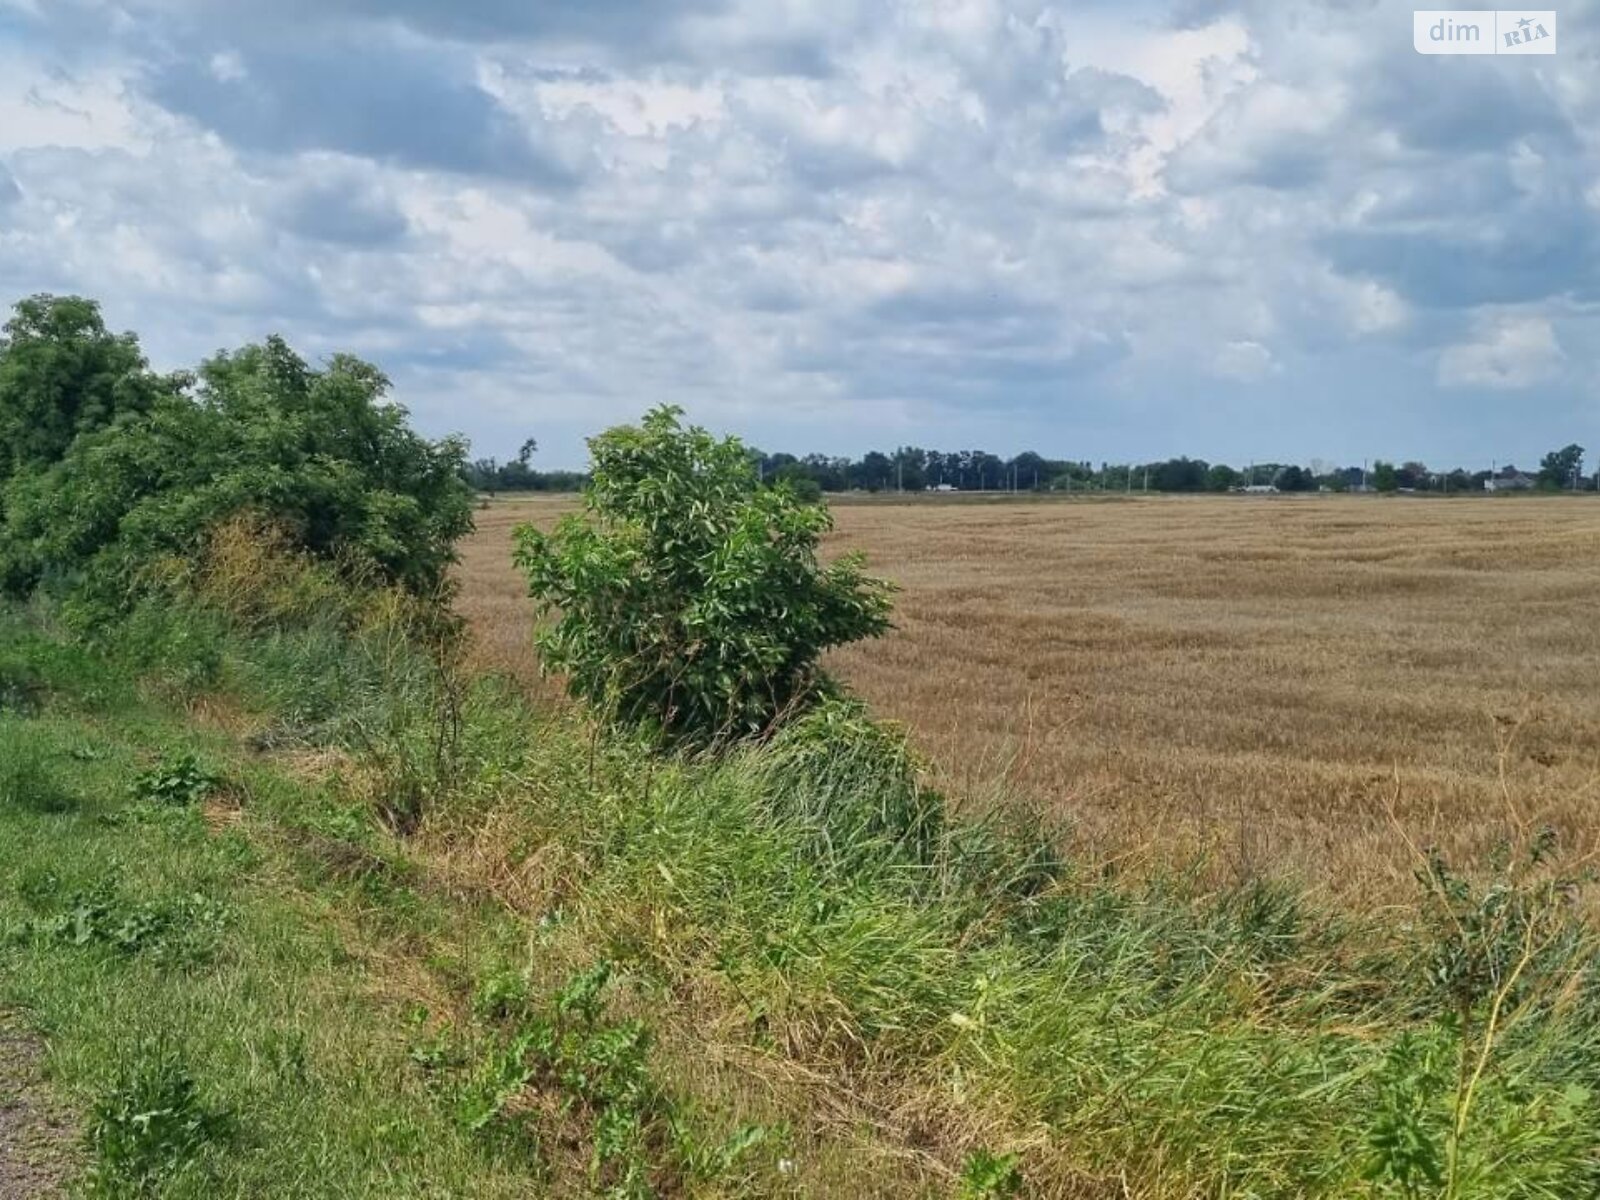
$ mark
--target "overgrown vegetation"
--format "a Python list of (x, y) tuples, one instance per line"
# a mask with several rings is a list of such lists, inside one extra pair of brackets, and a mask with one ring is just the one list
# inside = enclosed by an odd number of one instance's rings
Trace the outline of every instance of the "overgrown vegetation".
[(457, 538), (470, 527), (471, 497), (459, 474), (465, 448), (457, 442), (428, 443), (409, 430), (404, 410), (384, 399), (389, 383), (378, 369), (349, 355), (337, 355), (321, 370), (312, 369), (278, 338), (206, 361), (195, 376), (150, 376), (131, 336), (108, 335), (93, 304), (77, 298), (37, 297), (21, 304), (0, 346), (0, 582), (18, 596), (42, 587), (67, 600), (86, 628), (160, 584), (163, 562), (194, 555), (218, 522), (251, 511), (309, 553), (339, 565), (347, 581), (392, 581), (420, 595), (440, 588)]
[[(1258, 878), (1212, 893), (1181, 877), (1122, 883), (1061, 858), (1051, 829), (1012, 810), (979, 820), (931, 789), (903, 734), (823, 686), (814, 666), (821, 647), (881, 628), (888, 600), (853, 564), (823, 569), (813, 555), (826, 515), (734, 466), (742, 453), (660, 413), (597, 441), (591, 519), (550, 540), (526, 537), (523, 563), (563, 614), (549, 645), (587, 679), (575, 689), (592, 707), (538, 707), (503, 681), (463, 673), (456, 624), (408, 573), (351, 567), (342, 537), (325, 543), (243, 501), (186, 541), (137, 551), (92, 643), (58, 621), (90, 584), (41, 570), (30, 606), (0, 611), (0, 664), (15, 700), (0, 715), (0, 1001), (50, 1032), (52, 1076), (86, 1114), (87, 1187), (107, 1195), (1116, 1196), (1568, 1198), (1600, 1190), (1600, 948), (1580, 902), (1589, 881), (1534, 827), (1484, 874), (1418, 849), (1420, 898), (1405, 922), (1354, 924)], [(661, 736), (615, 736), (618, 719)], [(74, 440), (111, 438), (123, 418)]]

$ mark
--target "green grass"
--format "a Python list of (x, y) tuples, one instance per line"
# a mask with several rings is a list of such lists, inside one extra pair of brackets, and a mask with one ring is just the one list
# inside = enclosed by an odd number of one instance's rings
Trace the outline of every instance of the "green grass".
[[(0, 778), (28, 780), (33, 799), (0, 805), (0, 1007), (17, 1010), (49, 1038), (49, 1075), (92, 1127), (93, 1186), (109, 1195), (361, 1196), (526, 1195), (526, 1171), (500, 1165), (433, 1100), (410, 1058), (414, 1035), (409, 1006), (388, 976), (385, 944), (362, 935), (357, 914), (339, 911), (340, 893), (318, 889), (318, 874), (281, 849), (274, 807), (290, 799), (308, 803), (295, 783), (237, 761), (237, 746), (141, 706), (90, 716), (73, 711), (77, 697), (57, 694), (44, 715), (0, 728)], [(194, 798), (148, 800), (136, 785), (163, 757), (185, 752), (217, 764), (237, 779), (244, 807), (240, 823), (214, 832)], [(182, 1095), (196, 1125), (139, 1142), (115, 1116), (138, 1109), (152, 1092)], [(73, 798), (70, 804), (38, 803), (39, 795)]]
[[(17, 614), (0, 618), (0, 659), (30, 698), (0, 715), (0, 1000), (48, 1035), (50, 1076), (84, 1119), (90, 1188), (109, 1195), (1036, 1195), (1494, 1197), (1567, 1199), (1600, 1191), (1600, 1006), (1594, 933), (1547, 862), (1510, 862), (1469, 881), (1438, 864), (1415, 912), (1389, 927), (1350, 927), (1275, 885), (1202, 896), (1182, 878), (1136, 888), (1079, 874), (1026, 822), (964, 821), (920, 785), (900, 739), (847, 707), (832, 707), (765, 746), (710, 759), (666, 758), (596, 735), (571, 712), (534, 711), (502, 683), (444, 676), (392, 629), (268, 633), (242, 641), (215, 624), (168, 619), (145, 630), (138, 655), (91, 653)], [(239, 719), (202, 727), (183, 717), (184, 706), (221, 693)], [(398, 786), (412, 809), (402, 837), (392, 816)]]

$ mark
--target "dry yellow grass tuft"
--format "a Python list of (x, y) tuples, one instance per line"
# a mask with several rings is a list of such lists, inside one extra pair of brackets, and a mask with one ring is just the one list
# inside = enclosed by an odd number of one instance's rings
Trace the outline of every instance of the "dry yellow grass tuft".
[[(885, 716), (905, 721), (951, 792), (978, 804), (1002, 795), (1030, 799), (1066, 818), (1076, 851), (1133, 870), (1203, 861), (1217, 879), (1292, 874), (1342, 900), (1368, 906), (1403, 893), (1415, 862), (1400, 832), (1463, 861), (1480, 858), (1517, 823), (1553, 825), (1578, 855), (1600, 848), (1600, 505), (1575, 498), (1152, 498), (1127, 501), (938, 501), (922, 498), (838, 504), (833, 548), (866, 550), (872, 570), (901, 584), (892, 636), (835, 654), (830, 665)], [(571, 500), (502, 500), (483, 513), (461, 565), (461, 609), (477, 633), (480, 663), (535, 679), (528, 600), (510, 561), (510, 531), (525, 520), (547, 525)]]

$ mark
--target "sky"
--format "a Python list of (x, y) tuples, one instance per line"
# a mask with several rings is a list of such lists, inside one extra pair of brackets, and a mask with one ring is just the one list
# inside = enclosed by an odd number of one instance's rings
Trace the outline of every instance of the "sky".
[(477, 455), (509, 458), (532, 435), (541, 467), (581, 466), (585, 437), (665, 401), (768, 450), (851, 454), (903, 444), (1110, 461), (1188, 454), (1220, 462), (1417, 459), (1436, 465), (1527, 464), (1573, 440), (1600, 452), (1600, 0), (1559, 7), (1556, 55), (1421, 56), (1412, 49), (1412, 9), (1383, 0), (1188, 0), (1085, 3), (992, 0), (0, 0), (0, 302), (43, 291), (89, 295), (166, 370), (277, 332), (312, 360), (348, 350), (380, 363), (423, 432), (467, 434)]

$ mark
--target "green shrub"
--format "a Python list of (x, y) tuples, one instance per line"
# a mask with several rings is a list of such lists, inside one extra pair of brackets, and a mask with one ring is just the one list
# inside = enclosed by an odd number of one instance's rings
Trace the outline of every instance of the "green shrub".
[[(216, 356), (200, 367), (196, 397), (179, 387), (154, 388), (148, 399), (111, 420), (81, 424), (70, 441), (21, 462), (0, 495), (0, 584), (21, 594), (46, 584), (73, 597), (80, 627), (91, 627), (161, 581), (164, 563), (199, 555), (214, 527), (244, 512), (288, 534), (296, 548), (338, 566), (348, 578), (395, 583), (420, 595), (442, 588), (455, 540), (471, 527), (471, 494), (459, 474), (465, 448), (457, 441), (427, 442), (409, 429), (404, 410), (385, 400), (389, 381), (373, 366), (347, 355), (335, 355), (323, 370), (312, 370), (278, 337), (263, 344)], [(4, 378), (17, 347), (0, 344), (0, 379)], [(76, 377), (62, 377), (61, 387), (79, 387)]]
[[(142, 599), (124, 619), (101, 622), (86, 629), (84, 641), (104, 646), (147, 683), (156, 685), (164, 696), (180, 704), (216, 688), (223, 675), (226, 629), (216, 616), (182, 603), (173, 595)], [(84, 618), (93, 621), (91, 611)]]
[(817, 560), (818, 541), (832, 523), (825, 507), (801, 502), (789, 486), (762, 487), (741, 443), (680, 425), (680, 410), (664, 406), (649, 413), (640, 427), (617, 427), (591, 440), (592, 481), (585, 493), (587, 516), (568, 516), (550, 536), (529, 526), (518, 530), (516, 560), (542, 613), (560, 613), (536, 637), (547, 668), (567, 674), (570, 690), (610, 719), (640, 727), (664, 741), (697, 744), (761, 733), (827, 690), (818, 662), (824, 650), (887, 630), (890, 587), (863, 575), (859, 557), (846, 557), (824, 568)]

